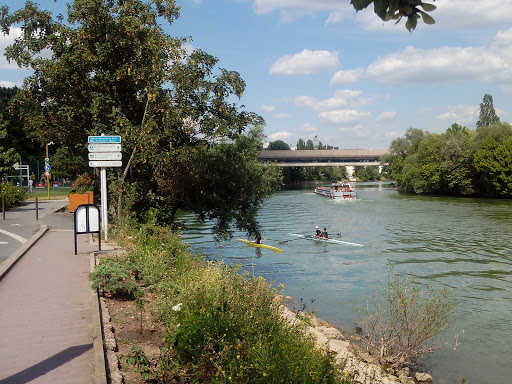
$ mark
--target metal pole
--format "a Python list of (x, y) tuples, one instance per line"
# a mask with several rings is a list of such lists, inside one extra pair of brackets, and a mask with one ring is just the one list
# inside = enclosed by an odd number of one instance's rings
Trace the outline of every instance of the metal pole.
[(106, 171), (106, 167), (101, 167), (101, 172), (100, 176), (101, 182), (100, 189), (101, 187), (101, 197), (102, 217), (103, 229), (105, 237), (105, 241), (108, 242), (108, 216), (107, 211), (108, 213), (107, 204), (107, 190)]
[(5, 201), (4, 194), (2, 194), (2, 206), (3, 220), (5, 220)]
[[(46, 176), (47, 192), (47, 198), (49, 201), (50, 197), (49, 182), (49, 176)], [(46, 158), (48, 158), (49, 157), (48, 152), (48, 142), (46, 145)]]
[(35, 197), (35, 204), (36, 218), (36, 222), (39, 219), (38, 214), (38, 197)]

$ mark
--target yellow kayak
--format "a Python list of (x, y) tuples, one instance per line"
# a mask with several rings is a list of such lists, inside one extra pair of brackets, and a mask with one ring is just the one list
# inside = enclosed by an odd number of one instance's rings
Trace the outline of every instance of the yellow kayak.
[(237, 241), (243, 242), (247, 244), (249, 246), (264, 248), (266, 248), (274, 251), (275, 252), (282, 252), (282, 250), (278, 248), (264, 244), (257, 244), (251, 241), (243, 239), (237, 239)]

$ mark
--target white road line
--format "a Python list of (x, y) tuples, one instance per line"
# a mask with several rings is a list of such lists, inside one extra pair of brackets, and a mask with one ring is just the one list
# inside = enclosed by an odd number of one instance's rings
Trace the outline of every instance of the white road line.
[(24, 238), (20, 236), (10, 232), (0, 229), (0, 233), (2, 233), (13, 238), (17, 240), (23, 244), (27, 242), (27, 239)]
[(0, 245), (4, 245), (9, 243), (8, 242), (0, 241)]

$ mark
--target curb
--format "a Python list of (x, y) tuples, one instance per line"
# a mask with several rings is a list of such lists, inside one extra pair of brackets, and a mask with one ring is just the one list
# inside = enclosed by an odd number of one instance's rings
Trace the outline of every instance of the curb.
[[(92, 323), (93, 356), (94, 374), (93, 384), (107, 384), (107, 377), (104, 344), (104, 340), (101, 305), (97, 289), (91, 289)], [(96, 252), (92, 252), (90, 258), (90, 272), (94, 271), (96, 260)]]
[(27, 242), (20, 247), (8, 258), (0, 264), (0, 280), (2, 280), (5, 276), (21, 258), (49, 229), (47, 225), (42, 225), (38, 232), (31, 237)]

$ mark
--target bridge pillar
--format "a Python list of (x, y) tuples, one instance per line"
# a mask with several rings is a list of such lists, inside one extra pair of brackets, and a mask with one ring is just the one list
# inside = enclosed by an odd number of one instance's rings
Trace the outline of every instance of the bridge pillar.
[(355, 170), (355, 166), (346, 166), (345, 169), (346, 169), (347, 177), (350, 181), (355, 181), (354, 174)]

